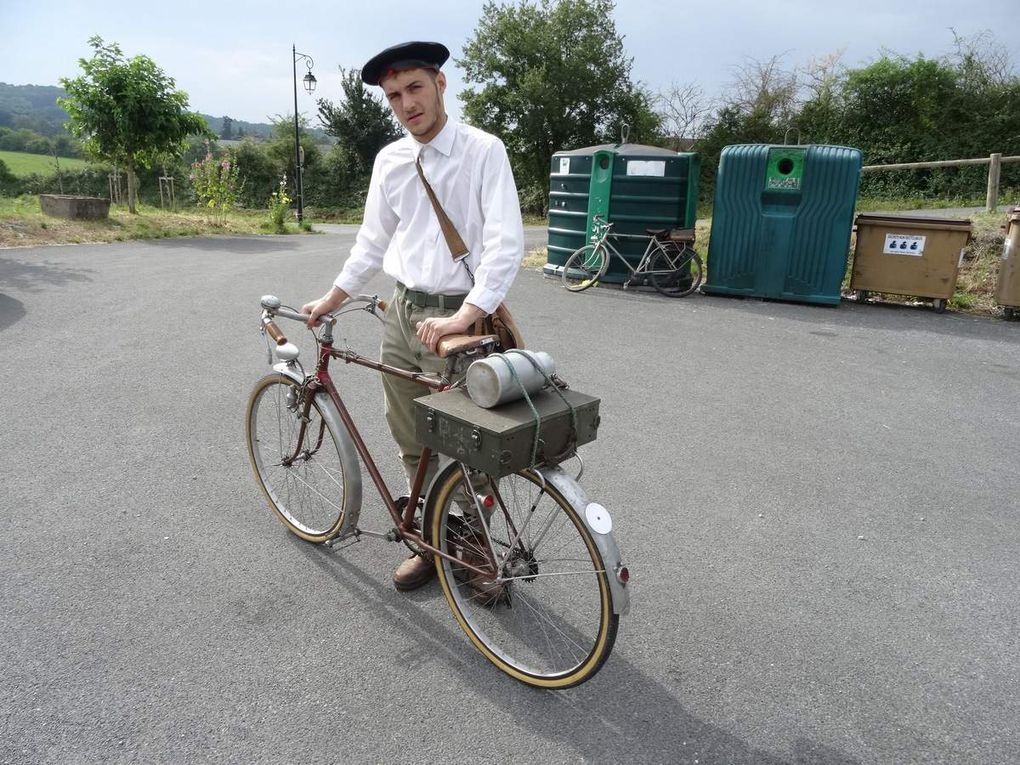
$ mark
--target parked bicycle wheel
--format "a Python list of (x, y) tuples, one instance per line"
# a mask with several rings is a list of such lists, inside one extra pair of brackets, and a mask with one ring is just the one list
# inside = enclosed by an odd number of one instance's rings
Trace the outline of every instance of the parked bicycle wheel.
[(587, 289), (597, 283), (607, 267), (609, 258), (607, 251), (601, 246), (588, 244), (572, 253), (564, 266), (561, 276), (564, 286), (570, 291), (578, 292)]
[[(583, 682), (597, 672), (612, 650), (618, 625), (603, 559), (577, 510), (535, 471), (527, 470), (493, 481), (478, 473), (471, 473), (472, 492), (484, 498), (480, 518), (475, 501), (465, 501), (465, 474), (460, 463), (452, 463), (437, 477), (428, 501), (427, 522), (432, 544), (455, 559), (436, 558), (440, 584), (459, 623), (479, 651), (506, 673), (526, 684), (548, 688), (566, 688)], [(462, 562), (480, 569), (482, 573), (465, 568)]]
[(340, 530), (346, 510), (361, 499), (349, 491), (349, 479), (359, 468), (350, 446), (335, 433), (324, 412), (330, 403), (323, 393), (317, 396), (310, 409), (304, 433), (299, 442), (302, 420), (302, 391), (300, 386), (284, 374), (272, 374), (257, 383), (249, 399), (246, 424), (248, 450), (253, 470), (271, 506), (290, 531), (304, 539), (315, 542), (327, 541)]
[(691, 294), (700, 287), (703, 277), (702, 261), (695, 251), (689, 247), (680, 248), (672, 244), (659, 245), (651, 256), (649, 266), (650, 270), (649, 279), (653, 287), (663, 294), (672, 297), (681, 297)]

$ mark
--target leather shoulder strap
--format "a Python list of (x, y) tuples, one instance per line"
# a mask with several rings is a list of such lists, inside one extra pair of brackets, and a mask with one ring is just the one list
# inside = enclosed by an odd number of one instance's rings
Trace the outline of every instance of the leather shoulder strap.
[(419, 153), (415, 163), (417, 172), (424, 186), (438, 219), (452, 256), (456, 260), (468, 254), (469, 250), (440, 203), (434, 191), (425, 176), (421, 164), (421, 153)]

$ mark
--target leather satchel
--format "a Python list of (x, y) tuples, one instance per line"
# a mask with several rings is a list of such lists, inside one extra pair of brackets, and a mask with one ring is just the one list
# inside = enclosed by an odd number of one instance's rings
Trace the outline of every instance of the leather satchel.
[[(499, 304), (493, 313), (477, 321), (473, 329), (474, 335), (487, 334), (496, 335), (503, 350), (525, 347), (523, 336), (505, 301)], [(416, 169), (436, 214), (453, 259), (458, 261), (468, 254), (468, 248), (443, 208), (425, 176), (421, 166), (421, 157), (420, 152), (416, 162)], [(473, 284), (474, 279), (465, 261), (464, 265)]]
[(492, 314), (476, 322), (474, 334), (492, 334), (496, 335), (503, 350), (507, 350), (517, 348), (522, 350), (525, 346), (523, 336), (512, 315), (505, 301), (500, 303)]

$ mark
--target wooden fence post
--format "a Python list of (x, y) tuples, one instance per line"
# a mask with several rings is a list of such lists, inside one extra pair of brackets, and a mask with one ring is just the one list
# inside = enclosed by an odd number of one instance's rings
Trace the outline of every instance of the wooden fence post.
[(1002, 156), (1001, 153), (992, 153), (990, 157), (987, 186), (986, 205), (986, 212), (992, 213), (997, 211), (997, 205), (999, 189), (1001, 160)]

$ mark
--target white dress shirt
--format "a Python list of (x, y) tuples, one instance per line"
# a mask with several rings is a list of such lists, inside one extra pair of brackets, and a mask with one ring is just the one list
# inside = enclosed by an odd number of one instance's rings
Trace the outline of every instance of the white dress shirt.
[[(334, 284), (350, 295), (358, 294), (379, 268), (409, 288), (433, 294), (467, 294), (466, 301), (491, 314), (505, 297), (523, 258), (523, 228), (518, 196), (505, 148), (499, 139), (476, 128), (450, 120), (429, 144), (420, 144), (410, 134), (384, 147), (375, 158), (362, 224), (349, 257)], [(465, 259), (474, 277), (474, 286), (462, 263), (454, 260), (414, 163), (420, 151), (423, 171), (442, 206), (470, 251)]]

